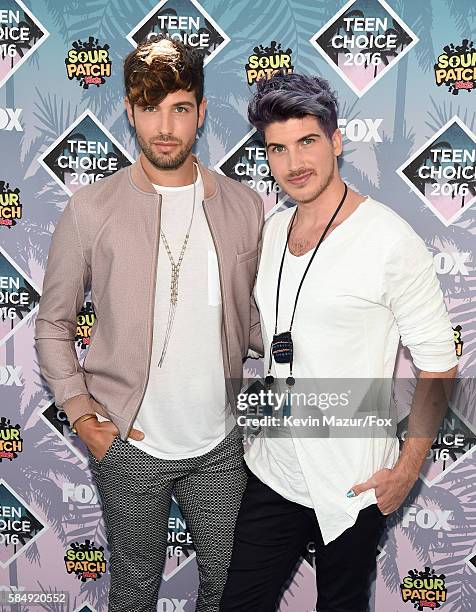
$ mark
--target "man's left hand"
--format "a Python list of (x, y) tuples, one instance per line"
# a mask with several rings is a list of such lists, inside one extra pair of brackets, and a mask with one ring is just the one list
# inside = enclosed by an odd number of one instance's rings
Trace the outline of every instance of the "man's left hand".
[[(353, 486), (347, 495), (350, 497), (356, 496), (363, 492), (374, 488), (378, 507), (383, 514), (387, 515), (399, 508), (408, 495), (417, 478), (406, 473), (392, 469), (385, 468), (378, 471), (365, 482)], [(354, 495), (350, 495), (353, 490)]]

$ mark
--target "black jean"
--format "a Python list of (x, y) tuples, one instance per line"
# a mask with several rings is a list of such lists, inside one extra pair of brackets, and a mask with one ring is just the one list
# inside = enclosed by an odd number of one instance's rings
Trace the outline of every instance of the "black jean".
[(285, 499), (263, 483), (247, 468), (248, 480), (236, 523), (233, 551), (225, 588), (220, 605), (220, 612), (274, 612), (277, 608), (284, 584), (289, 579), (309, 540), (315, 541), (316, 557), (316, 576), (318, 595), (316, 610), (320, 612), (367, 612), (368, 606), (370, 579), (376, 564), (377, 546), (384, 529), (385, 517), (375, 504), (360, 511), (356, 523), (325, 546), (314, 510)]

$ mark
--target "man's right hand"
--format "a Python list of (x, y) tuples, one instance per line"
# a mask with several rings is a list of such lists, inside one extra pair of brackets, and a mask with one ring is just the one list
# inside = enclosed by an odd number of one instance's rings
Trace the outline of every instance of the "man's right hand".
[[(90, 418), (75, 425), (77, 433), (80, 438), (86, 445), (97, 460), (101, 461), (104, 457), (107, 451), (111, 445), (115, 437), (119, 434), (119, 430), (115, 424), (111, 421), (100, 421), (96, 418)], [(144, 433), (137, 429), (131, 429), (129, 437), (136, 440), (140, 440), (144, 438)]]

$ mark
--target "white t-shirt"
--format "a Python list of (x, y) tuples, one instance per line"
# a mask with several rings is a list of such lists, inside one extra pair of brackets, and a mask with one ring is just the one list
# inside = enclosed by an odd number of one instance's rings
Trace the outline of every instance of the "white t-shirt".
[[(130, 443), (154, 456), (166, 459), (179, 459), (202, 455), (217, 445), (225, 436), (234, 421), (226, 395), (221, 339), (222, 315), (221, 295), (217, 256), (202, 204), (204, 195), (202, 178), (199, 173), (195, 185), (195, 211), (188, 242), (180, 269), (178, 288), (178, 301), (169, 343), (162, 367), (158, 367), (163, 346), (169, 311), (171, 275), (171, 264), (162, 239), (160, 239), (157, 272), (152, 351), (148, 383), (139, 411), (133, 426), (145, 433), (144, 439), (139, 441), (128, 438)], [(193, 184), (181, 187), (163, 187), (155, 184), (156, 191), (162, 194), (161, 226), (171, 250), (173, 259), (177, 262), (190, 221), (193, 203)]]
[[(399, 338), (410, 351), (415, 365), (424, 371), (446, 371), (457, 364), (452, 330), (431, 256), (424, 243), (407, 222), (386, 205), (367, 197), (352, 214), (333, 230), (320, 245), (302, 286), (293, 326), (294, 359), (293, 372), (298, 389), (300, 380), (333, 379), (392, 380)], [(397, 437), (347, 437), (311, 438), (295, 435), (291, 428), (291, 435), (266, 429), (254, 440), (244, 457), (248, 466), (262, 481), (284, 497), (315, 509), (325, 543), (334, 539), (355, 522), (360, 509), (377, 502), (374, 489), (348, 499), (345, 494), (353, 485), (363, 482), (380, 469), (393, 467), (399, 453)], [(262, 251), (254, 294), (259, 309), (266, 357), (274, 333), (277, 278), (288, 227), (294, 208), (273, 215), (264, 227)], [(288, 331), (298, 286), (313, 250), (300, 257), (294, 256), (288, 250), (285, 258), (280, 292), (278, 332)], [(277, 364), (273, 361), (272, 374), (283, 381), (289, 374), (289, 364)], [(389, 385), (380, 390), (379, 403), (390, 405)]]

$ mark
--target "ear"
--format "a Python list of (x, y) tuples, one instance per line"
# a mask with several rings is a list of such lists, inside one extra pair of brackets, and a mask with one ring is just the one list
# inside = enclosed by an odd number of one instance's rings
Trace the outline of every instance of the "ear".
[(124, 101), (126, 109), (129, 122), (132, 127), (135, 127), (134, 117), (133, 108), (127, 96), (124, 99)]
[(332, 146), (333, 144), (334, 153), (337, 157), (341, 155), (343, 148), (342, 138), (342, 134), (339, 128), (336, 128), (336, 129), (332, 136)]
[(198, 108), (198, 120), (197, 127), (199, 128), (203, 125), (205, 118), (207, 102), (206, 98), (203, 98)]

